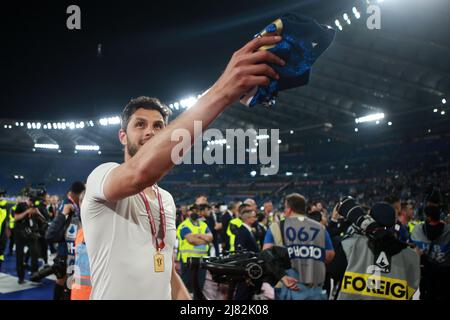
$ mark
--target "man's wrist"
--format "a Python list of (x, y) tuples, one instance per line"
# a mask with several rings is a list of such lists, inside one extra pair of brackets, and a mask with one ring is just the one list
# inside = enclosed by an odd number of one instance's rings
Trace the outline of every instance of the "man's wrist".
[(223, 92), (223, 89), (218, 87), (216, 83), (201, 97), (201, 99), (205, 99), (210, 105), (218, 107), (222, 111), (229, 105), (233, 103), (233, 102), (227, 94)]

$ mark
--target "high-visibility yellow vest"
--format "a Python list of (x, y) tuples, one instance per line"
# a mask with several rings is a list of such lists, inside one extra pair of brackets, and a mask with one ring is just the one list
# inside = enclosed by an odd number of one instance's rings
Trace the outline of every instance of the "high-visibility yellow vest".
[(0, 235), (4, 232), (6, 231), (4, 230), (3, 229), (3, 223), (7, 217), (7, 212), (6, 208), (2, 207), (0, 201)]
[(229, 245), (230, 243), (229, 250), (230, 252), (235, 251), (235, 241), (237, 229), (241, 227), (243, 223), (243, 221), (239, 218), (235, 218), (231, 220), (230, 221), (227, 230), (227, 234), (229, 237)]
[(186, 219), (178, 226), (177, 231), (177, 236), (179, 241), (179, 245), (178, 249), (179, 257), (183, 263), (187, 263), (187, 259), (190, 257), (200, 257), (208, 255), (209, 244), (199, 245), (194, 245), (188, 242), (186, 238), (182, 239), (181, 236), (181, 231), (185, 226), (190, 230), (192, 234), (205, 234), (208, 227), (206, 223), (202, 221), (198, 220), (199, 225), (194, 225), (190, 219)]
[(14, 229), (15, 223), (14, 215), (13, 214), (15, 211), (17, 206), (15, 205), (10, 209), (9, 218), (9, 228), (10, 230)]
[(420, 221), (412, 220), (408, 222), (407, 226), (409, 234), (413, 234), (412, 233), (416, 225), (421, 224), (421, 222)]

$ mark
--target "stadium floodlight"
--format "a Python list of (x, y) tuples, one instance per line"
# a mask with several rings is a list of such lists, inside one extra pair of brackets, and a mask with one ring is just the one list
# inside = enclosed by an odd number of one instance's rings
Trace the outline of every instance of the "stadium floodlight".
[(5, 124), (4, 127), (6, 129), (9, 127)]
[(100, 156), (102, 152), (100, 151), (98, 151), (98, 153)]
[(108, 124), (108, 120), (105, 118), (101, 118), (99, 121), (100, 125), (105, 126), (109, 125)]
[(80, 124), (80, 128), (83, 129), (85, 125), (83, 121), (81, 121)]
[(437, 113), (438, 111), (438, 109), (436, 108), (432, 110), (434, 111), (432, 112)]
[(341, 26), (340, 22), (337, 18), (335, 21), (335, 25), (338, 27)]
[(345, 21), (348, 22), (346, 23), (350, 25), (351, 24), (351, 20), (349, 19)]
[(380, 122), (379, 120), (376, 120), (376, 121), (377, 126)]
[(443, 104), (447, 104), (445, 103), (447, 102), (445, 98), (443, 98), (442, 101)]
[(21, 174), (20, 179), (24, 179), (24, 175), (23, 177)]
[(286, 176), (291, 176), (294, 174), (291, 172), (286, 172), (286, 174), (285, 172)]
[(120, 124), (121, 120), (120, 122), (120, 117), (116, 116), (108, 118), (108, 124), (111, 125), (115, 125)]
[(446, 112), (443, 110), (441, 111), (441, 115), (445, 115)]
[(282, 142), (282, 140), (278, 140), (278, 144), (281, 144)]
[(178, 110), (179, 108), (179, 104), (180, 103), (176, 102), (174, 104), (175, 109)]
[(345, 14), (344, 12), (343, 16), (344, 20), (349, 20), (349, 18), (346, 12)]
[(257, 173), (256, 171), (251, 171), (250, 174), (252, 177), (255, 177)]
[(392, 122), (389, 121), (388, 124), (390, 126), (392, 126)]
[(33, 122), (31, 125), (32, 129), (36, 129), (36, 123)]
[(294, 131), (292, 130), (290, 130), (290, 134), (294, 134)]
[(361, 17), (360, 13), (355, 6), (354, 8), (353, 6), (352, 10), (354, 15), (356, 19), (359, 19)]
[(57, 125), (58, 124), (54, 123), (52, 125), (54, 130), (55, 129), (56, 130), (57, 129)]
[(47, 125), (45, 124), (44, 123), (43, 129), (46, 130), (47, 129)]
[(14, 179), (19, 179), (19, 176), (15, 175), (14, 174)]
[(373, 114), (358, 118), (355, 119), (356, 124), (357, 123), (361, 123), (375, 121), (379, 120), (384, 119), (385, 115), (384, 113), (375, 113), (377, 114)]
[(55, 149), (55, 150), (59, 149), (59, 145), (57, 144), (34, 144), (34, 148), (45, 149)]
[(357, 132), (360, 130), (357, 128), (355, 128), (354, 131)]
[(23, 127), (24, 125), (23, 121), (22, 123), (21, 121), (20, 126)]
[(94, 126), (94, 122), (91, 120), (90, 119), (89, 124), (92, 128)]
[(15, 122), (15, 126), (19, 126), (19, 123), (17, 122)]
[(74, 130), (75, 128), (75, 123), (74, 122), (70, 122), (69, 125), (70, 130)]
[(75, 148), (75, 150), (86, 151), (99, 151), (100, 149), (101, 148), (97, 145), (76, 145)]
[(192, 96), (185, 99), (183, 99), (180, 101), (180, 105), (184, 108), (188, 109), (194, 105), (197, 101), (198, 100), (194, 97)]

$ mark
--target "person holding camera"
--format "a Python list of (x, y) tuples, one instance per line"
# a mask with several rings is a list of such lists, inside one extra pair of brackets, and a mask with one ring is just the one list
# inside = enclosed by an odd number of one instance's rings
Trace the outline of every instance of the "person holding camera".
[(58, 243), (57, 257), (54, 260), (54, 264), (48, 272), (55, 273), (57, 279), (55, 283), (53, 300), (69, 300), (72, 281), (72, 276), (74, 272), (75, 254), (75, 243), (77, 232), (81, 225), (80, 210), (80, 197), (85, 189), (85, 183), (78, 181), (72, 184), (68, 192), (66, 197), (61, 204), (55, 217), (47, 230), (46, 237), (49, 242)]
[[(190, 148), (198, 136), (225, 110), (255, 86), (269, 84), (271, 78), (280, 78), (268, 63), (283, 65), (286, 63), (274, 54), (267, 51), (258, 51), (262, 46), (275, 44), (281, 41), (281, 37), (269, 37), (254, 38), (233, 55), (223, 73), (215, 84), (190, 108), (184, 112), (172, 123), (168, 124), (169, 109), (156, 98), (142, 97), (131, 100), (123, 110), (119, 135), (120, 141), (124, 147), (124, 160), (123, 164), (113, 163), (105, 163), (97, 167), (88, 177), (85, 197), (81, 212), (92, 276), (92, 299), (189, 299), (187, 291), (175, 270), (173, 262), (173, 248), (175, 244), (176, 234), (175, 222), (176, 208), (171, 194), (157, 186), (157, 182), (168, 173)], [(173, 136), (185, 132), (193, 139), (185, 139), (186, 134), (174, 140)], [(201, 131), (194, 130), (197, 122), (201, 122)]]
[(27, 247), (30, 253), (31, 263), (30, 271), (35, 273), (38, 269), (39, 247), (38, 239), (40, 238), (38, 221), (43, 218), (39, 212), (38, 208), (34, 207), (31, 201), (29, 199), (25, 200), (20, 200), (17, 205), (14, 213), (15, 227), (16, 257), (16, 267), (18, 278), (18, 283), (23, 285), (25, 276), (24, 255), (24, 248)]
[[(390, 203), (381, 202), (371, 206), (370, 215), (378, 226), (368, 232), (364, 232), (358, 227), (353, 225), (352, 231), (340, 242), (345, 253), (346, 267), (340, 286), (340, 291), (338, 295), (338, 300), (411, 300), (419, 285), (420, 273), (419, 255), (400, 238), (396, 211)], [(350, 214), (364, 211), (353, 198), (349, 197), (337, 204), (336, 210), (342, 216), (346, 217)]]
[(332, 261), (335, 254), (330, 237), (325, 227), (320, 223), (311, 219), (306, 216), (306, 201), (304, 197), (296, 192), (287, 196), (285, 200), (285, 210), (284, 212), (286, 219), (278, 223), (273, 223), (267, 231), (263, 249), (265, 250), (277, 245), (287, 247), (291, 263), (291, 268), (282, 279), (281, 287), (276, 287), (275, 291), (276, 299), (285, 300), (325, 300), (326, 296), (323, 292), (323, 287), (325, 280), (326, 264)]

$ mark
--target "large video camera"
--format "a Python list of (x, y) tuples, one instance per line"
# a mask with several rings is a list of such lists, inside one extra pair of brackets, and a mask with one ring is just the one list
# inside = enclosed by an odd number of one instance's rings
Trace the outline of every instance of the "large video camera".
[(46, 267), (45, 267), (38, 271), (30, 275), (30, 280), (34, 282), (38, 282), (42, 280), (44, 278), (53, 274), (59, 279), (63, 278), (66, 274), (66, 260), (64, 257), (58, 256), (53, 260), (53, 265)]
[(32, 203), (32, 206), (34, 207), (38, 206), (36, 204), (36, 201), (42, 201), (47, 193), (45, 189), (46, 188), (40, 187), (35, 188), (29, 187), (26, 188), (22, 190), (22, 192), (23, 195), (29, 198)]
[(48, 220), (47, 222), (48, 217), (46, 209), (44, 204), (45, 200), (45, 197), (47, 193), (46, 189), (40, 186), (35, 188), (31, 187), (24, 188), (21, 192), (24, 196), (28, 197), (31, 203), (31, 207), (39, 209), (39, 213), (36, 217), (38, 221), (38, 227), (39, 237), (43, 237), (48, 227)]
[[(192, 274), (197, 274), (198, 268), (206, 269), (211, 273), (213, 281), (219, 283), (232, 284), (244, 281), (256, 287), (256, 290), (259, 291), (263, 282), (267, 282), (273, 286), (280, 281), (285, 274), (285, 270), (291, 268), (291, 264), (288, 252), (285, 247), (275, 246), (271, 248), (258, 253), (243, 250), (230, 253), (226, 255), (218, 257), (204, 257), (198, 258), (192, 257), (188, 259), (188, 265), (191, 270)], [(198, 286), (195, 278), (193, 285), (195, 291)], [(198, 296), (202, 296), (201, 292), (198, 292)]]

